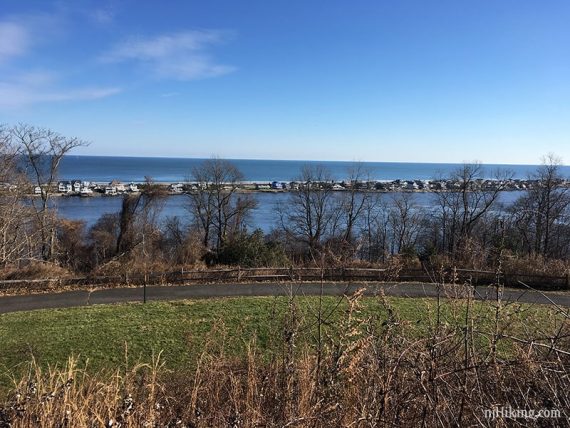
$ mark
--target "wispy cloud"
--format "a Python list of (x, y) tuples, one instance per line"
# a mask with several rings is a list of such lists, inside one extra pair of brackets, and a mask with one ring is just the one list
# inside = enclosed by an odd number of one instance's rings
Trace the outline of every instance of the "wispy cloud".
[(67, 72), (39, 70), (29, 70), (29, 64), (37, 55), (38, 46), (47, 42), (52, 43), (64, 26), (61, 13), (37, 13), (39, 14), (15, 15), (3, 19), (0, 23), (0, 65), (2, 69), (0, 76), (0, 109), (7, 110), (43, 103), (71, 101), (92, 100), (108, 97), (119, 93), (121, 89), (115, 86), (103, 86), (87, 83), (83, 84), (66, 82)]
[(56, 75), (50, 72), (45, 72), (39, 71), (22, 75), (16, 79), (8, 81), (0, 81), (0, 109), (7, 109), (19, 108), (40, 103), (72, 101), (94, 100), (108, 97), (120, 93), (121, 89), (117, 87), (99, 87), (95, 86), (71, 88), (63, 88), (55, 84), (57, 79)]
[(31, 40), (29, 32), (24, 25), (16, 22), (6, 21), (0, 23), (0, 63), (10, 58), (22, 55), (27, 52), (30, 46)]
[(152, 38), (131, 38), (117, 45), (109, 52), (102, 57), (103, 62), (117, 62), (134, 61), (147, 65), (158, 77), (171, 78), (182, 80), (189, 80), (219, 76), (233, 72), (236, 68), (232, 66), (217, 63), (208, 52), (214, 46), (224, 42), (230, 37), (227, 32), (212, 30), (205, 30), (201, 31), (188, 31), (171, 34), (160, 35)]
[(152, 60), (168, 57), (181, 53), (193, 53), (203, 50), (213, 44), (220, 43), (226, 39), (225, 33), (218, 31), (209, 30), (205, 31), (189, 31), (166, 35), (162, 35), (152, 38), (132, 38), (116, 46), (106, 57), (110, 61), (114, 60), (119, 61), (129, 59)]
[(114, 9), (109, 7), (105, 8), (102, 8), (94, 10), (89, 13), (89, 18), (95, 23), (99, 25), (107, 25), (112, 23), (115, 19), (116, 13)]
[(65, 26), (59, 13), (33, 13), (31, 14), (22, 14), (3, 17), (0, 21), (0, 65), (12, 61), (19, 57), (23, 57), (33, 52), (33, 49), (47, 42), (51, 42), (59, 36)]

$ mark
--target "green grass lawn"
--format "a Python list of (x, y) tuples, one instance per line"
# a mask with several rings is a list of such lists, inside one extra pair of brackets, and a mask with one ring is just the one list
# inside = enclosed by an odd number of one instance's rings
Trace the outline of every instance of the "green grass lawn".
[[(283, 334), (283, 324), (290, 305), (285, 297), (242, 297), (138, 304), (102, 305), (79, 308), (43, 310), (0, 315), (0, 385), (7, 383), (7, 373), (18, 373), (32, 357), (42, 366), (64, 363), (70, 355), (79, 356), (80, 362), (88, 361), (88, 369), (95, 371), (107, 368), (116, 368), (125, 363), (127, 353), (129, 364), (149, 360), (160, 351), (167, 368), (191, 369), (197, 358), (207, 344), (224, 345), (225, 353), (241, 355), (254, 337), (260, 350), (274, 349), (272, 341), (279, 342)], [(360, 317), (372, 317), (380, 325), (393, 313), (399, 322), (408, 325), (414, 334), (422, 334), (436, 321), (435, 299), (387, 298), (390, 310), (376, 298), (362, 298)], [(560, 320), (554, 309), (546, 306), (515, 305), (504, 310), (503, 323), (511, 323), (510, 330), (552, 331)], [(302, 340), (306, 343), (314, 339), (319, 300), (315, 297), (296, 299)], [(327, 296), (322, 303), (326, 329), (333, 331), (345, 317), (347, 301)], [(465, 310), (464, 301), (445, 302), (442, 312), (442, 322), (461, 327)], [(475, 303), (472, 309), (477, 324), (489, 326), (492, 321), (494, 310), (491, 303)]]

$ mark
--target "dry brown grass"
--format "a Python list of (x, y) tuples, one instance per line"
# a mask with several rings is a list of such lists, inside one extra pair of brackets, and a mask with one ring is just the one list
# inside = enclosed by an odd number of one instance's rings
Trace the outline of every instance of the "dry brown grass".
[(140, 275), (145, 272), (149, 273), (156, 272), (169, 272), (183, 269), (188, 270), (206, 270), (206, 265), (201, 260), (196, 260), (191, 263), (177, 264), (159, 257), (153, 258), (140, 256), (135, 253), (129, 253), (114, 258), (99, 266), (89, 273), (93, 277), (102, 276), (100, 277), (119, 275)]
[[(530, 314), (525, 325), (512, 325), (522, 318), (513, 316), (517, 311), (499, 300), (486, 302), (491, 318), (482, 323), (471, 299), (450, 301), (443, 317), (443, 301), (435, 300), (426, 307), (432, 321), (419, 334), (416, 327), (401, 319), (385, 298), (379, 297), (381, 315), (377, 317), (362, 309), (358, 293), (348, 299), (347, 311), (331, 325), (325, 314), (318, 314), (314, 340), (308, 343), (298, 340), (307, 327), (292, 296), (286, 317), (276, 330), (271, 353), (262, 353), (255, 341), (250, 341), (244, 357), (231, 357), (225, 350), (225, 329), (222, 321), (212, 332), (193, 373), (167, 372), (157, 356), (152, 363), (90, 376), (71, 359), (64, 367), (43, 372), (33, 361), (27, 376), (14, 380), (13, 393), (0, 409), (0, 427), (95, 427), (102, 426), (143, 427), (343, 427), (415, 426), (436, 427), (461, 426), (568, 426), (570, 403), (570, 325), (568, 314), (561, 310), (553, 325), (534, 325)], [(558, 409), (563, 417), (555, 419), (485, 419), (484, 410), (503, 406), (522, 409)]]
[(503, 264), (505, 272), (513, 272), (519, 274), (539, 275), (558, 276), (562, 276), (570, 273), (570, 260), (563, 260), (549, 259), (539, 256), (528, 257), (512, 256), (510, 257), (505, 257)]
[(67, 278), (73, 276), (73, 273), (67, 269), (62, 267), (55, 263), (36, 261), (31, 261), (23, 263), (18, 266), (8, 266), (0, 271), (0, 280), (34, 279), (57, 278)]

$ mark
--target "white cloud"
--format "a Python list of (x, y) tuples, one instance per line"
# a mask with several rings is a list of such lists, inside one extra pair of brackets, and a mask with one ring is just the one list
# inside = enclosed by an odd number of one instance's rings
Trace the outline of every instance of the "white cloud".
[(97, 24), (102, 25), (108, 25), (112, 23), (115, 19), (116, 14), (114, 10), (110, 8), (103, 8), (101, 9), (97, 9), (93, 11), (89, 14), (90, 19)]
[[(117, 87), (102, 87), (95, 85), (89, 85), (76, 87), (68, 85), (63, 80), (63, 74), (42, 70), (30, 70), (26, 67), (17, 67), (11, 64), (2, 70), (0, 77), (0, 109), (7, 110), (42, 103), (101, 99), (114, 95), (122, 90)], [(48, 41), (52, 41), (63, 27), (60, 14), (31, 14), (12, 16), (0, 22), (0, 66), (4, 63), (18, 63), (14, 59), (18, 57), (32, 57), (34, 47)]]
[(203, 49), (209, 45), (219, 43), (224, 40), (224, 32), (214, 31), (191, 31), (168, 35), (163, 35), (152, 38), (132, 38), (116, 46), (107, 56), (110, 61), (114, 60), (119, 61), (127, 59), (133, 59), (150, 60), (168, 57), (179, 53), (188, 52), (195, 52)]
[(193, 56), (191, 57), (183, 58), (176, 61), (164, 61), (156, 65), (156, 70), (159, 76), (170, 77), (180, 80), (190, 80), (208, 77), (215, 77), (230, 73), (235, 71), (235, 67), (224, 65), (215, 64), (209, 57), (203, 56)]
[(41, 103), (71, 101), (92, 100), (104, 98), (114, 95), (122, 91), (117, 87), (88, 87), (65, 89), (53, 85), (57, 77), (53, 73), (45, 72), (34, 72), (25, 74), (14, 80), (10, 81), (0, 81), (0, 108), (5, 109), (9, 109), (18, 108)]
[(15, 22), (5, 21), (0, 23), (0, 62), (13, 57), (22, 55), (27, 52), (30, 46), (30, 35), (24, 25)]
[(65, 26), (60, 14), (56, 13), (33, 13), (29, 14), (22, 14), (3, 17), (0, 23), (0, 63), (21, 56), (29, 55), (33, 49), (40, 45), (52, 42), (60, 36)]
[(206, 51), (213, 46), (222, 43), (228, 39), (228, 32), (209, 30), (201, 31), (189, 31), (163, 35), (152, 38), (132, 38), (116, 46), (101, 59), (106, 62), (114, 62), (135, 61), (145, 64), (150, 67), (157, 76), (167, 78), (172, 78), (180, 80), (190, 80), (218, 76), (229, 73), (235, 70), (233, 66), (218, 64)]
[(23, 85), (36, 88), (50, 84), (57, 80), (57, 76), (53, 72), (41, 70), (32, 71), (26, 72), (19, 74), (15, 82)]

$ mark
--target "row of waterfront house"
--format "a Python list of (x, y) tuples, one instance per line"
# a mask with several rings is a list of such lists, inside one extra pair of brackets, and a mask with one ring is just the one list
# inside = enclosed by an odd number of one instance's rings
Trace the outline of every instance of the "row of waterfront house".
[[(365, 191), (384, 191), (388, 192), (407, 191), (460, 191), (465, 184), (460, 180), (402, 180), (399, 179), (390, 181), (343, 181), (311, 182), (280, 182), (274, 181), (270, 183), (254, 184), (256, 190), (299, 190), (307, 187), (342, 191), (354, 189)], [(499, 189), (512, 190), (526, 190), (531, 189), (539, 184), (538, 180), (528, 179), (507, 179), (503, 180), (491, 179), (475, 179), (468, 182), (468, 190), (478, 190), (491, 191)], [(566, 180), (558, 184), (563, 186), (570, 187), (570, 181)]]
[(134, 183), (124, 184), (118, 181), (114, 180), (107, 184), (95, 183), (79, 180), (73, 180), (69, 181), (59, 181), (57, 189), (59, 193), (66, 194), (78, 194), (82, 196), (87, 196), (91, 195), (95, 192), (101, 193), (107, 195), (114, 195), (129, 192), (133, 193), (139, 191), (138, 185)]
[[(390, 192), (407, 191), (429, 192), (434, 191), (460, 191), (464, 185), (460, 180), (404, 180), (382, 181), (334, 181), (299, 182), (295, 181), (287, 182), (282, 181), (264, 182), (243, 182), (236, 186), (245, 191), (295, 191), (308, 188), (315, 189), (326, 189), (338, 191), (349, 190)], [(106, 183), (96, 183), (77, 179), (58, 182), (56, 191), (63, 195), (71, 195), (90, 196), (94, 194), (113, 195), (128, 193), (135, 193), (140, 191), (139, 184), (133, 182), (126, 184), (116, 180)], [(491, 191), (499, 189), (510, 190), (527, 190), (533, 188), (540, 184), (537, 180), (529, 179), (510, 179), (504, 180), (478, 179), (469, 182), (469, 190), (476, 190)], [(202, 183), (178, 183), (162, 184), (167, 191), (172, 194), (180, 194), (186, 192), (191, 192), (209, 185)], [(570, 188), (570, 180), (563, 180), (559, 185)], [(223, 188), (232, 189), (236, 184), (225, 183)], [(41, 195), (42, 189), (36, 185), (33, 192)]]

